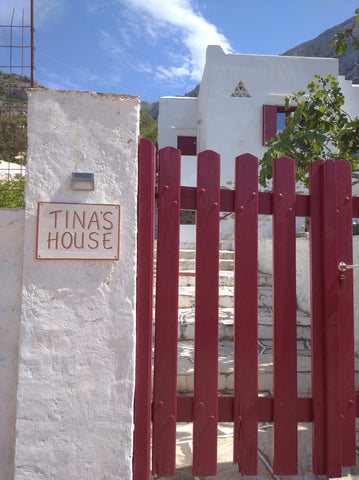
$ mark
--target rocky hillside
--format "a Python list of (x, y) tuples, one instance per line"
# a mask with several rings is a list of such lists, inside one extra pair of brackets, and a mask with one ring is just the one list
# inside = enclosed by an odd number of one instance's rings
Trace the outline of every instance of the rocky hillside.
[[(10, 111), (25, 114), (27, 110), (27, 98), (26, 89), (31, 86), (31, 81), (30, 77), (24, 75), (12, 74), (0, 71), (0, 113), (4, 112), (8, 114)], [(42, 87), (39, 83), (35, 81), (35, 86)]]
[[(31, 85), (31, 81), (30, 77), (23, 75), (19, 75), (14, 73), (10, 74), (2, 71), (0, 71), (0, 102), (5, 103), (11, 100), (16, 100), (25, 102), (27, 101), (26, 88), (29, 88)], [(36, 86), (41, 86), (38, 82), (34, 82)]]
[(147, 112), (149, 112), (153, 119), (157, 120), (158, 119), (159, 111), (159, 102), (155, 102), (151, 103), (152, 102), (141, 101), (141, 111), (142, 113)]
[[(334, 54), (334, 47), (330, 46), (335, 34), (343, 32), (346, 26), (355, 25), (358, 25), (355, 20), (355, 16), (342, 23), (327, 30), (315, 38), (299, 45), (285, 52), (283, 55), (294, 56), (321, 57), (339, 58), (339, 74), (345, 76), (347, 80), (352, 80), (352, 83), (359, 84), (359, 51), (355, 51), (349, 40), (348, 45), (348, 49), (341, 57)], [(356, 34), (359, 34), (359, 29), (358, 26), (356, 28)]]

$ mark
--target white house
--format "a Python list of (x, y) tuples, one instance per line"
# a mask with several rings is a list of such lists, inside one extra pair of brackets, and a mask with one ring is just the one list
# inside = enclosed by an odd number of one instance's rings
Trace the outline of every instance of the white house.
[[(355, 116), (359, 116), (359, 85), (354, 85), (339, 75), (338, 59), (329, 58), (226, 54), (219, 45), (207, 47), (206, 62), (198, 98), (184, 97), (161, 97), (159, 105), (159, 147), (173, 146), (182, 150), (182, 185), (196, 186), (196, 154), (207, 149), (213, 150), (221, 154), (221, 188), (233, 188), (234, 180), (234, 160), (236, 156), (248, 152), (261, 158), (266, 148), (264, 143), (285, 125), (284, 99), (288, 94), (302, 90), (312, 81), (315, 73), (325, 77), (330, 74), (339, 79), (340, 84), (346, 97), (345, 107), (349, 114)], [(182, 226), (181, 231), (181, 241), (193, 241), (195, 233), (193, 226)], [(229, 218), (221, 223), (221, 239), (233, 232), (233, 222)], [(263, 220), (259, 231), (262, 237), (270, 235), (270, 223)], [(298, 232), (305, 219), (297, 219)]]

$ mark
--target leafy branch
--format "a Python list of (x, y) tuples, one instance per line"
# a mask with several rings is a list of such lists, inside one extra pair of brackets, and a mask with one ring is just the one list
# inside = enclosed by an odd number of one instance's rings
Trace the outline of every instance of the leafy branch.
[(351, 119), (348, 113), (343, 109), (345, 98), (337, 80), (332, 75), (325, 78), (316, 75), (305, 91), (300, 91), (287, 96), (285, 100), (285, 108), (295, 105), (296, 109), (287, 117), (285, 129), (267, 143), (268, 148), (260, 162), (261, 168), (259, 178), (260, 182), (264, 187), (272, 176), (272, 168), (273, 160), (282, 156), (288, 156), (294, 159), (296, 163), (296, 180), (308, 184), (307, 172), (309, 164), (320, 158), (331, 158), (335, 160), (344, 159), (350, 162), (355, 170), (359, 161), (357, 154), (359, 150), (359, 118)]
[[(354, 50), (359, 50), (359, 35), (355, 34), (356, 30), (356, 25), (352, 25), (345, 28), (343, 32), (338, 33), (334, 35), (334, 38), (330, 45), (335, 47), (335, 53), (338, 55), (342, 55), (347, 50), (348, 46), (348, 38), (352, 43)], [(359, 23), (359, 7), (355, 10), (356, 18), (356, 22)]]

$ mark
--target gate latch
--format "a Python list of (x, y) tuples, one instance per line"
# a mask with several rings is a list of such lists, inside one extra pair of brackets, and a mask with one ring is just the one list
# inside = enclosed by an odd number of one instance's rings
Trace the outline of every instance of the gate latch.
[(344, 262), (340, 262), (338, 266), (338, 270), (344, 272), (342, 271), (346, 271), (348, 269), (352, 269), (358, 267), (359, 267), (359, 264), (349, 265), (348, 265)]

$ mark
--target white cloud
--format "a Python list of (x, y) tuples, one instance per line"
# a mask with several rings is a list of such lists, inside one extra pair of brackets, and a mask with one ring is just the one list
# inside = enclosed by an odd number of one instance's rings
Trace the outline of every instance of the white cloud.
[(107, 54), (113, 58), (119, 59), (120, 58), (124, 58), (126, 55), (124, 48), (120, 46), (116, 39), (111, 35), (107, 32), (102, 30), (99, 32), (100, 42), (100, 46)]
[(171, 66), (172, 67), (167, 67), (159, 66), (157, 70), (157, 74), (156, 75), (158, 79), (163, 80), (170, 80), (174, 79), (178, 77), (182, 77), (191, 75), (190, 66), (187, 62), (187, 65), (183, 65), (179, 67)]
[(225, 52), (233, 52), (232, 48), (228, 40), (223, 34), (219, 32), (216, 26), (210, 23), (202, 16), (194, 10), (191, 0), (119, 0), (125, 5), (141, 15), (139, 19), (145, 23), (146, 31), (152, 39), (167, 34), (172, 34), (179, 38), (187, 48), (189, 52), (189, 62), (183, 66), (174, 65), (169, 67), (158, 67), (157, 76), (159, 78), (187, 77), (198, 82), (201, 78), (205, 61), (205, 54), (207, 45), (216, 44), (221, 45)]

